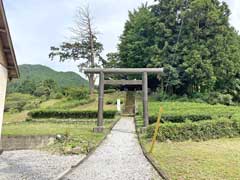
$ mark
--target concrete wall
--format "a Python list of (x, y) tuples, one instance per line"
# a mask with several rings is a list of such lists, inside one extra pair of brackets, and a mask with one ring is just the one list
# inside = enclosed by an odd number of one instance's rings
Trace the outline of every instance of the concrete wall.
[(4, 105), (5, 103), (6, 89), (8, 77), (8, 72), (6, 68), (0, 64), (0, 151), (1, 149), (1, 142), (2, 126), (3, 121)]
[(47, 145), (53, 144), (55, 139), (55, 137), (53, 136), (3, 136), (2, 139), (2, 146), (3, 150), (7, 151), (8, 150), (19, 150), (30, 149), (34, 149), (41, 148)]
[(6, 90), (7, 82), (8, 78), (7, 63), (5, 55), (3, 51), (2, 41), (0, 39), (0, 153), (1, 151), (1, 142), (2, 126), (3, 120), (4, 106), (5, 102)]

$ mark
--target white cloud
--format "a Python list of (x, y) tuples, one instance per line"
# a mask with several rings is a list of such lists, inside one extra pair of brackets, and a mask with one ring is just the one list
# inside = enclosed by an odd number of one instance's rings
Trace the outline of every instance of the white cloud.
[(55, 61), (51, 61), (48, 59), (49, 47), (53, 45), (57, 45), (61, 42), (64, 41), (69, 33), (68, 29), (73, 23), (73, 18), (77, 7), (89, 4), (91, 8), (97, 28), (101, 32), (100, 39), (103, 43), (105, 49), (104, 54), (116, 50), (116, 45), (119, 37), (123, 29), (125, 20), (127, 19), (129, 9), (133, 9), (146, 0), (120, 0), (122, 1), (114, 0), (100, 0), (102, 1), (90, 0), (88, 2), (84, 0), (40, 0), (31, 0), (17, 1), (5, 0), (5, 7), (12, 35), (15, 49), (19, 65), (20, 64), (44, 64), (58, 70), (64, 70), (62, 71), (70, 70), (78, 72), (78, 70), (76, 66), (78, 63), (71, 62), (61, 63)]
[[(77, 63), (71, 62), (60, 63), (56, 61), (51, 61), (48, 59), (49, 49), (51, 45), (57, 45), (66, 39), (67, 35), (69, 34), (68, 29), (73, 23), (73, 18), (77, 7), (88, 4), (90, 5), (94, 18), (97, 29), (101, 32), (100, 39), (104, 45), (104, 54), (109, 52), (116, 51), (116, 47), (120, 36), (124, 28), (124, 24), (128, 17), (128, 11), (136, 8), (148, 0), (90, 0), (89, 1), (83, 0), (23, 0), (19, 1), (5, 0), (4, 3), (13, 40), (17, 58), (19, 64), (29, 63), (30, 64), (45, 64), (57, 70), (78, 72)], [(228, 3), (232, 13), (230, 20), (231, 24), (237, 29), (240, 30), (240, 0), (224, 0)], [(152, 4), (153, 0), (150, 0), (148, 2)]]

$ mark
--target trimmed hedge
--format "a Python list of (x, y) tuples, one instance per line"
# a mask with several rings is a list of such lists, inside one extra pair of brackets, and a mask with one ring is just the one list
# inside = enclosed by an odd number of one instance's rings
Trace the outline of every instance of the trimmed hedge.
[[(79, 111), (72, 111), (54, 110), (34, 110), (36, 111), (31, 111), (27, 114), (31, 117), (34, 118), (77, 118), (84, 118), (86, 119), (97, 118), (98, 114), (98, 112), (93, 110)], [(104, 118), (109, 119), (114, 118), (117, 111), (111, 110), (107, 110), (109, 111), (104, 111), (104, 115), (103, 113)]]
[[(161, 117), (161, 121), (164, 122), (183, 123), (181, 122), (183, 122), (187, 119), (193, 121), (207, 120), (211, 120), (212, 118), (212, 116), (210, 115), (164, 115)], [(150, 116), (149, 119), (149, 123), (152, 124), (156, 122), (157, 118), (157, 116)]]
[[(206, 120), (211, 120), (215, 118), (211, 115), (203, 115), (199, 114), (197, 115), (191, 114), (193, 115), (163, 115), (161, 118), (161, 122), (167, 122), (178, 123), (182, 123), (186, 121), (184, 120), (189, 120), (193, 122), (197, 121)], [(149, 119), (149, 123), (152, 124), (156, 122), (157, 118), (157, 116), (150, 116)], [(217, 117), (219, 118), (224, 117), (230, 119), (232, 118), (232, 115), (218, 115)]]
[(116, 89), (107, 89), (103, 91), (105, 92), (103, 93), (108, 94), (116, 92)]
[[(117, 100), (114, 100), (111, 99), (107, 100), (105, 104), (109, 105), (112, 104), (117, 104)], [(120, 104), (123, 104), (123, 100), (121, 98), (120, 100)]]
[[(177, 141), (194, 140), (195, 141), (213, 139), (224, 137), (235, 137), (240, 136), (240, 121), (238, 120), (222, 119), (220, 120), (209, 120), (196, 122), (176, 123), (165, 123), (160, 125), (160, 129), (159, 130), (157, 139), (160, 141), (164, 141), (168, 140)], [(147, 139), (152, 137), (154, 132), (155, 124), (151, 124), (147, 129), (146, 135)]]

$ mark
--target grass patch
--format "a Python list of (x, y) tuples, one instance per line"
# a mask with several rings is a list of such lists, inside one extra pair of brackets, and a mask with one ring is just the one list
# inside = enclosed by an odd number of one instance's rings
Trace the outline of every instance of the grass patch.
[[(84, 100), (77, 100), (64, 98), (60, 99), (51, 99), (43, 102), (36, 107), (28, 108), (32, 111), (46, 111), (50, 113), (57, 114), (55, 118), (46, 118), (40, 119), (36, 118), (32, 119), (26, 117), (30, 110), (25, 110), (21, 112), (10, 112), (4, 113), (4, 117), (3, 136), (17, 136), (19, 135), (24, 136), (32, 135), (30, 136), (39, 135), (54, 135), (61, 134), (64, 138), (58, 141), (49, 147), (47, 147), (47, 150), (68, 154), (72, 153), (74, 148), (79, 147), (81, 150), (77, 153), (87, 153), (98, 144), (105, 136), (109, 131), (110, 128), (116, 120), (117, 116), (114, 120), (114, 116), (116, 112), (116, 105), (104, 105), (105, 114), (105, 118), (110, 118), (104, 122), (105, 129), (103, 133), (93, 133), (93, 129), (96, 125), (95, 121), (96, 121), (98, 105), (97, 100), (97, 96), (95, 93), (90, 99)], [(112, 99), (123, 98), (125, 93), (118, 92), (105, 95), (105, 101)], [(67, 119), (61, 116), (66, 112), (70, 112), (72, 116)], [(79, 113), (83, 113), (81, 112), (85, 111), (85, 115), (80, 119)], [(89, 115), (88, 119), (84, 118), (86, 114)], [(12, 98), (12, 102), (14, 102), (14, 98)], [(29, 99), (34, 100), (32, 97)], [(22, 97), (19, 94), (18, 97)]]
[(51, 99), (47, 101), (46, 101), (42, 103), (41, 103), (39, 107), (42, 109), (49, 108), (53, 106), (55, 105), (53, 104), (56, 104), (64, 100), (60, 99)]
[(81, 100), (75, 99), (69, 99), (65, 98), (60, 101), (58, 101), (51, 105), (45, 108), (56, 109), (72, 109), (78, 106), (79, 106), (91, 103), (96, 103), (94, 98), (84, 99), (79, 99)]
[[(21, 122), (23, 123), (10, 124), (4, 125), (3, 128), (3, 135), (52, 135), (63, 134), (67, 131), (69, 131), (70, 135), (80, 135), (84, 134), (88, 136), (94, 134), (92, 131), (93, 127), (97, 127), (95, 123), (82, 124), (80, 123), (56, 123), (46, 122), (42, 123), (36, 122)], [(111, 123), (106, 123), (106, 128), (110, 128)], [(99, 135), (100, 133), (99, 134), (95, 134), (95, 135)]]
[[(156, 143), (152, 156), (156, 161), (161, 168), (168, 174), (171, 179), (176, 180), (182, 179), (187, 180), (194, 180), (217, 179), (239, 179), (240, 159), (240, 138), (234, 138), (230, 139), (224, 139), (212, 140), (201, 142), (194, 142), (186, 141), (188, 142), (168, 143)], [(144, 142), (146, 150), (149, 150), (150, 146), (150, 142)]]
[(105, 129), (103, 133), (94, 133), (92, 128), (96, 127), (96, 124), (92, 122), (87, 123), (60, 123), (46, 122), (42, 123), (38, 122), (25, 122), (13, 124), (5, 124), (3, 127), (3, 136), (27, 136), (32, 135), (30, 136), (47, 135), (61, 135), (64, 139), (56, 140), (54, 144), (47, 147), (44, 149), (54, 152), (66, 154), (72, 154), (74, 148), (78, 147), (81, 149), (75, 154), (82, 153), (88, 153), (92, 148), (96, 147), (99, 143), (106, 135), (109, 131), (115, 120), (111, 121), (105, 122)]
[[(175, 123), (167, 122), (161, 123), (158, 135), (158, 140), (155, 145), (154, 151), (151, 155), (158, 165), (169, 175), (170, 179), (177, 180), (183, 179), (188, 180), (219, 179), (239, 179), (240, 159), (240, 106), (210, 105), (205, 103), (185, 102), (151, 102), (149, 104), (149, 108), (150, 116), (154, 116), (156, 119), (160, 106), (162, 106), (164, 110), (163, 116), (173, 118)], [(154, 128), (154, 124), (149, 126), (146, 134), (141, 134), (141, 140), (143, 143), (146, 150), (149, 151), (150, 147), (150, 144)], [(138, 128), (142, 127), (143, 123), (142, 117), (138, 117), (136, 120), (136, 124)], [(207, 120), (207, 116), (211, 116), (211, 120)], [(224, 137), (238, 137), (236, 138), (226, 138)], [(174, 141), (185, 141), (183, 142), (172, 142)], [(192, 140), (195, 140), (199, 142), (193, 142)], [(168, 141), (166, 142), (159, 142), (161, 141)], [(141, 108), (139, 108), (141, 114)], [(188, 117), (194, 117), (191, 119)]]
[(20, 122), (25, 121), (25, 120), (27, 117), (28, 111), (21, 111), (23, 112), (18, 112), (14, 113), (6, 112), (5, 111), (4, 116), (3, 120), (4, 118), (4, 123), (9, 123)]
[(27, 94), (17, 93), (13, 93), (11, 94), (7, 94), (5, 106), (4, 111), (6, 112), (10, 112), (15, 113), (20, 112), (26, 110), (37, 108), (39, 107), (40, 103), (44, 101), (42, 98), (37, 98), (34, 96)]
[[(117, 99), (124, 99), (125, 97), (125, 93), (121, 92), (117, 92), (109, 94), (104, 94), (104, 110), (117, 110), (117, 108), (116, 104), (109, 104), (106, 102), (113, 101), (117, 101)], [(98, 105), (97, 101), (98, 101), (97, 99), (98, 95), (96, 94), (94, 94), (92, 98), (93, 98), (95, 97), (96, 101), (94, 102), (89, 103), (84, 105), (78, 106), (72, 109), (73, 110), (98, 110)]]
[[(226, 115), (231, 115), (231, 116), (239, 114), (240, 110), (240, 106), (233, 106), (219, 105), (221, 104), (216, 105), (212, 105), (204, 103), (186, 102), (158, 102), (150, 101), (149, 104), (149, 112), (150, 116), (156, 116), (159, 110), (159, 107), (162, 106), (164, 110), (163, 115), (209, 115), (213, 116)], [(140, 112), (142, 112), (142, 108), (139, 108)]]

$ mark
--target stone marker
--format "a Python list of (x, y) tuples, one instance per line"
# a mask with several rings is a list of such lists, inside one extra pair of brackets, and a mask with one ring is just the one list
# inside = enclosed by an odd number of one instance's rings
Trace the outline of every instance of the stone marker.
[(117, 99), (117, 111), (120, 112), (121, 112), (121, 100), (119, 99)]

